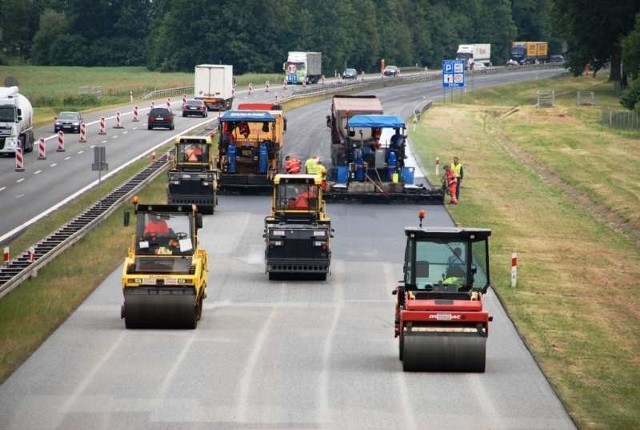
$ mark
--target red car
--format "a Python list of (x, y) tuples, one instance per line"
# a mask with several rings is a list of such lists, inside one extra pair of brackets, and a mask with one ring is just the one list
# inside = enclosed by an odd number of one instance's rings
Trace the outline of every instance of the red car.
[(202, 100), (192, 99), (186, 101), (183, 105), (182, 110), (182, 116), (185, 117), (194, 115), (203, 117), (204, 118), (208, 116), (208, 110), (205, 104)]

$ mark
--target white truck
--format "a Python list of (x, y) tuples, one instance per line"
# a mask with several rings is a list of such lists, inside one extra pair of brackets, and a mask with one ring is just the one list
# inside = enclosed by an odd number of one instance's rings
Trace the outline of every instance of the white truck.
[(233, 65), (226, 65), (203, 64), (195, 66), (194, 94), (195, 98), (203, 101), (209, 111), (216, 110), (228, 110), (232, 108), (234, 96), (234, 88)]
[(491, 44), (482, 43), (484, 44), (463, 44), (459, 45), (456, 55), (456, 60), (466, 60), (466, 68), (473, 68), (473, 64), (477, 62), (483, 63), (485, 66), (490, 67), (491, 63)]
[(287, 60), (283, 65), (283, 70), (285, 71), (287, 84), (309, 84), (318, 83), (322, 76), (322, 65), (321, 52), (313, 52), (291, 51), (288, 54)]
[(20, 94), (17, 86), (0, 87), (0, 155), (11, 155), (15, 156), (17, 147), (21, 147), (24, 152), (32, 152), (34, 148), (33, 113), (32, 105), (24, 95)]

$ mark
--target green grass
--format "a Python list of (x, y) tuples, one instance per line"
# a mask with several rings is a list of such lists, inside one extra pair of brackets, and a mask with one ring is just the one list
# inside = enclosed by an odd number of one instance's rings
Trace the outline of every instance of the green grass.
[[(632, 429), (640, 420), (640, 343), (637, 332), (640, 327), (640, 300), (636, 293), (640, 276), (640, 184), (635, 180), (640, 163), (640, 133), (609, 130), (599, 125), (595, 107), (575, 107), (575, 91), (593, 89), (600, 104), (616, 106), (618, 100), (610, 95), (604, 80), (588, 78), (563, 78), (544, 83), (536, 82), (475, 92), (465, 97), (465, 105), (437, 105), (425, 114), (410, 137), (423, 164), (430, 167), (430, 178), (435, 181), (433, 159), (450, 160), (454, 154), (460, 155), (465, 169), (460, 205), (450, 207), (451, 214), (459, 225), (489, 227), (493, 229), (491, 249), (493, 283), (501, 301), (580, 428)], [(535, 94), (540, 85), (556, 89), (559, 94), (554, 108), (539, 109), (527, 94)], [(512, 252), (518, 252), (518, 286), (510, 289), (510, 261)]]

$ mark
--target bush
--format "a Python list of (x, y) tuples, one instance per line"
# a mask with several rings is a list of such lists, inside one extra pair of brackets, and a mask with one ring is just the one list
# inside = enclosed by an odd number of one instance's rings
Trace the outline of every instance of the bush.
[(639, 109), (640, 111), (640, 79), (635, 79), (632, 83), (623, 93), (620, 101), (621, 105), (630, 110)]

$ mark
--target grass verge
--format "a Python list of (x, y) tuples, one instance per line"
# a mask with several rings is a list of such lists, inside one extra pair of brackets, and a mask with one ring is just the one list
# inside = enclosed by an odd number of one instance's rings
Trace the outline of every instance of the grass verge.
[[(640, 346), (637, 331), (640, 327), (640, 299), (636, 293), (640, 276), (640, 182), (633, 180), (640, 165), (640, 133), (610, 130), (599, 125), (599, 109), (575, 106), (576, 90), (595, 92), (598, 103), (615, 105), (617, 101), (604, 81), (590, 78), (557, 79), (479, 91), (465, 96), (465, 104), (446, 105), (438, 104), (424, 115), (411, 138), (423, 166), (430, 166), (430, 179), (436, 182), (433, 159), (450, 160), (454, 154), (461, 157), (465, 170), (460, 205), (450, 207), (451, 214), (459, 225), (489, 227), (493, 230), (491, 247), (494, 284), (497, 294), (539, 363), (580, 428), (633, 428), (640, 420)], [(545, 109), (535, 108), (535, 94), (542, 84), (556, 90), (556, 107)], [(516, 288), (510, 288), (511, 252), (518, 253), (518, 282)]]

